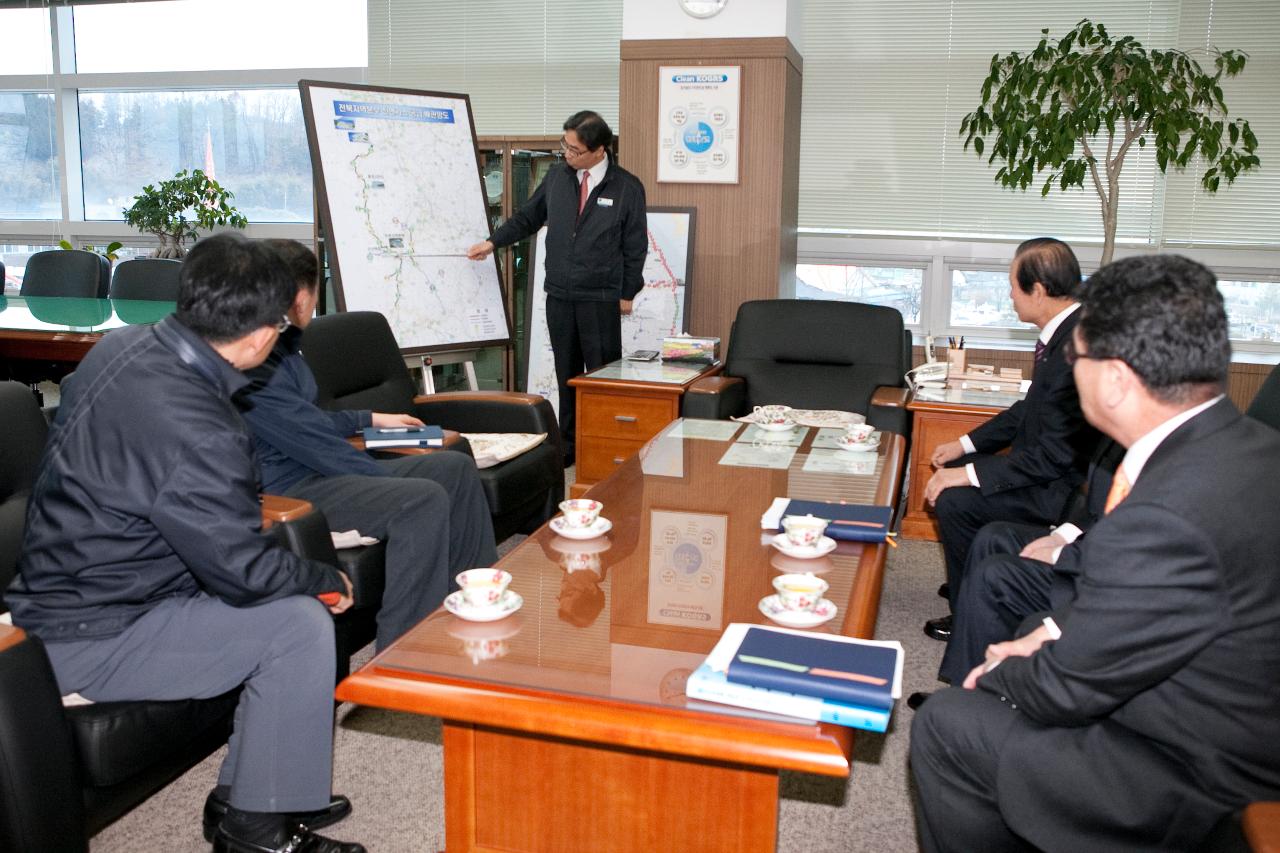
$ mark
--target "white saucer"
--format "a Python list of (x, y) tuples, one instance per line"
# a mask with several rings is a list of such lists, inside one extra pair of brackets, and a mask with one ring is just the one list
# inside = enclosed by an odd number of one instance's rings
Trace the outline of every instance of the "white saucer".
[(522, 597), (517, 593), (508, 589), (494, 606), (475, 607), (466, 603), (461, 590), (456, 591), (445, 597), (443, 605), (447, 611), (464, 620), (475, 622), (488, 622), (502, 619), (520, 609), (523, 603)]
[(838, 437), (834, 442), (838, 449), (844, 450), (850, 452), (864, 452), (875, 451), (879, 447), (881, 440), (881, 435), (879, 431), (872, 433), (871, 440), (862, 443), (852, 444), (843, 443)]
[(563, 516), (557, 516), (549, 522), (551, 529), (559, 535), (569, 539), (581, 540), (592, 539), (604, 535), (612, 528), (612, 523), (601, 515), (592, 525), (582, 528), (569, 527), (565, 522)]
[(781, 423), (777, 424), (771, 423), (756, 423), (755, 425), (761, 430), (769, 432), (781, 432), (793, 430), (798, 424), (792, 422), (790, 423)]
[(759, 610), (770, 619), (786, 627), (799, 628), (808, 628), (823, 624), (831, 619), (837, 614), (838, 608), (829, 600), (822, 597), (813, 611), (793, 611), (784, 609), (777, 594), (764, 597), (759, 603)]
[(794, 546), (788, 540), (785, 533), (779, 533), (770, 540), (772, 545), (784, 554), (793, 558), (808, 559), (821, 557), (832, 552), (837, 547), (837, 543), (831, 537), (821, 536), (815, 546)]

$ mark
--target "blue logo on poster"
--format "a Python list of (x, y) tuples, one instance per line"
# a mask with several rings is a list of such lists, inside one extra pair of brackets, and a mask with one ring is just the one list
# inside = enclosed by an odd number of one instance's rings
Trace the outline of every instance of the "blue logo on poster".
[(685, 146), (694, 153), (703, 153), (711, 147), (714, 140), (714, 135), (710, 126), (704, 122), (699, 122), (695, 125), (691, 126), (685, 130), (683, 138)]

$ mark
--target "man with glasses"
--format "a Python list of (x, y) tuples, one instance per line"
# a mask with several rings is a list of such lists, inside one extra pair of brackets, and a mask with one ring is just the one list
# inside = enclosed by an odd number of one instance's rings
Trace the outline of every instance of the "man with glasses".
[(1074, 372), (1085, 417), (1127, 450), (1113, 478), (1102, 517), (1082, 540), (1064, 550), (1056, 566), (1075, 575), (1074, 595), (1022, 638), (992, 646), (962, 684), (936, 694), (912, 720), (911, 765), (919, 793), (917, 816), (924, 851), (1025, 850), (1154, 851), (1244, 849), (1233, 814), (1252, 801), (1280, 799), (1280, 633), (1280, 525), (1273, 523), (1280, 500), (1280, 433), (1241, 414), (1224, 395), (1231, 356), (1225, 307), (1211, 270), (1180, 256), (1144, 256), (1115, 262), (1090, 277), (1074, 336)]
[(569, 380), (621, 357), (621, 315), (630, 313), (632, 302), (643, 287), (643, 266), (648, 246), (645, 193), (640, 181), (609, 158), (606, 150), (614, 135), (599, 113), (582, 110), (566, 120), (560, 146), (564, 162), (551, 168), (528, 202), (484, 241), (469, 248), (467, 257), (479, 261), (498, 249), (535, 234), (543, 225), (547, 226), (545, 270), (546, 313), (559, 390), (559, 422), (566, 449), (566, 467), (574, 462), (576, 402)]
[[(351, 584), (337, 568), (293, 555), (262, 530), (251, 438), (233, 401), (250, 383), (242, 372), (261, 363), (276, 343), (281, 316), (293, 300), (294, 284), (285, 264), (270, 249), (228, 232), (199, 242), (183, 262), (176, 312), (154, 326), (132, 326), (113, 332), (96, 345), (62, 387), (61, 403), (30, 501), (18, 574), (5, 595), (16, 624), (43, 640), (60, 690), (100, 702), (210, 698), (243, 686), (229, 748), (207, 806), (221, 818), (210, 830), (216, 851), (362, 853), (364, 847), (327, 840), (311, 831), (345, 818), (351, 803), (331, 794), (334, 657), (332, 618), (352, 605)], [(186, 847), (194, 834), (175, 826), (165, 847)], [(327, 609), (316, 597), (332, 593), (338, 600)]]

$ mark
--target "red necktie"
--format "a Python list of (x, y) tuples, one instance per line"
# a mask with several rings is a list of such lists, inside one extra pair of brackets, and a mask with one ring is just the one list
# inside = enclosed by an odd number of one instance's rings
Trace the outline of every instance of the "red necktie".
[(579, 216), (581, 216), (586, 204), (589, 195), (588, 178), (589, 173), (584, 170), (580, 188), (579, 211)]

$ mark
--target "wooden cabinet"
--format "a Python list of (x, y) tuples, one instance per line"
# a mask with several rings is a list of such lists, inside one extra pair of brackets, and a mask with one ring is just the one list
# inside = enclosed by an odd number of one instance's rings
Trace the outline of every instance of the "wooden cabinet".
[(697, 379), (720, 371), (719, 365), (699, 369), (666, 367), (659, 363), (638, 363), (616, 362), (597, 371), (571, 380), (577, 396), (576, 453), (576, 481), (571, 488), (572, 497), (580, 496), (592, 486), (610, 476), (620, 465), (667, 425), (680, 416), (681, 399), (688, 386)]
[(914, 396), (906, 406), (913, 413), (912, 447), (907, 508), (901, 527), (902, 536), (910, 539), (939, 540), (936, 517), (924, 499), (924, 489), (933, 472), (929, 459), (937, 446), (956, 439), (984, 423), (1017, 398), (1010, 397), (1003, 405), (993, 402), (982, 403), (966, 402), (980, 396), (956, 391), (939, 392), (948, 399), (941, 400), (924, 400)]

